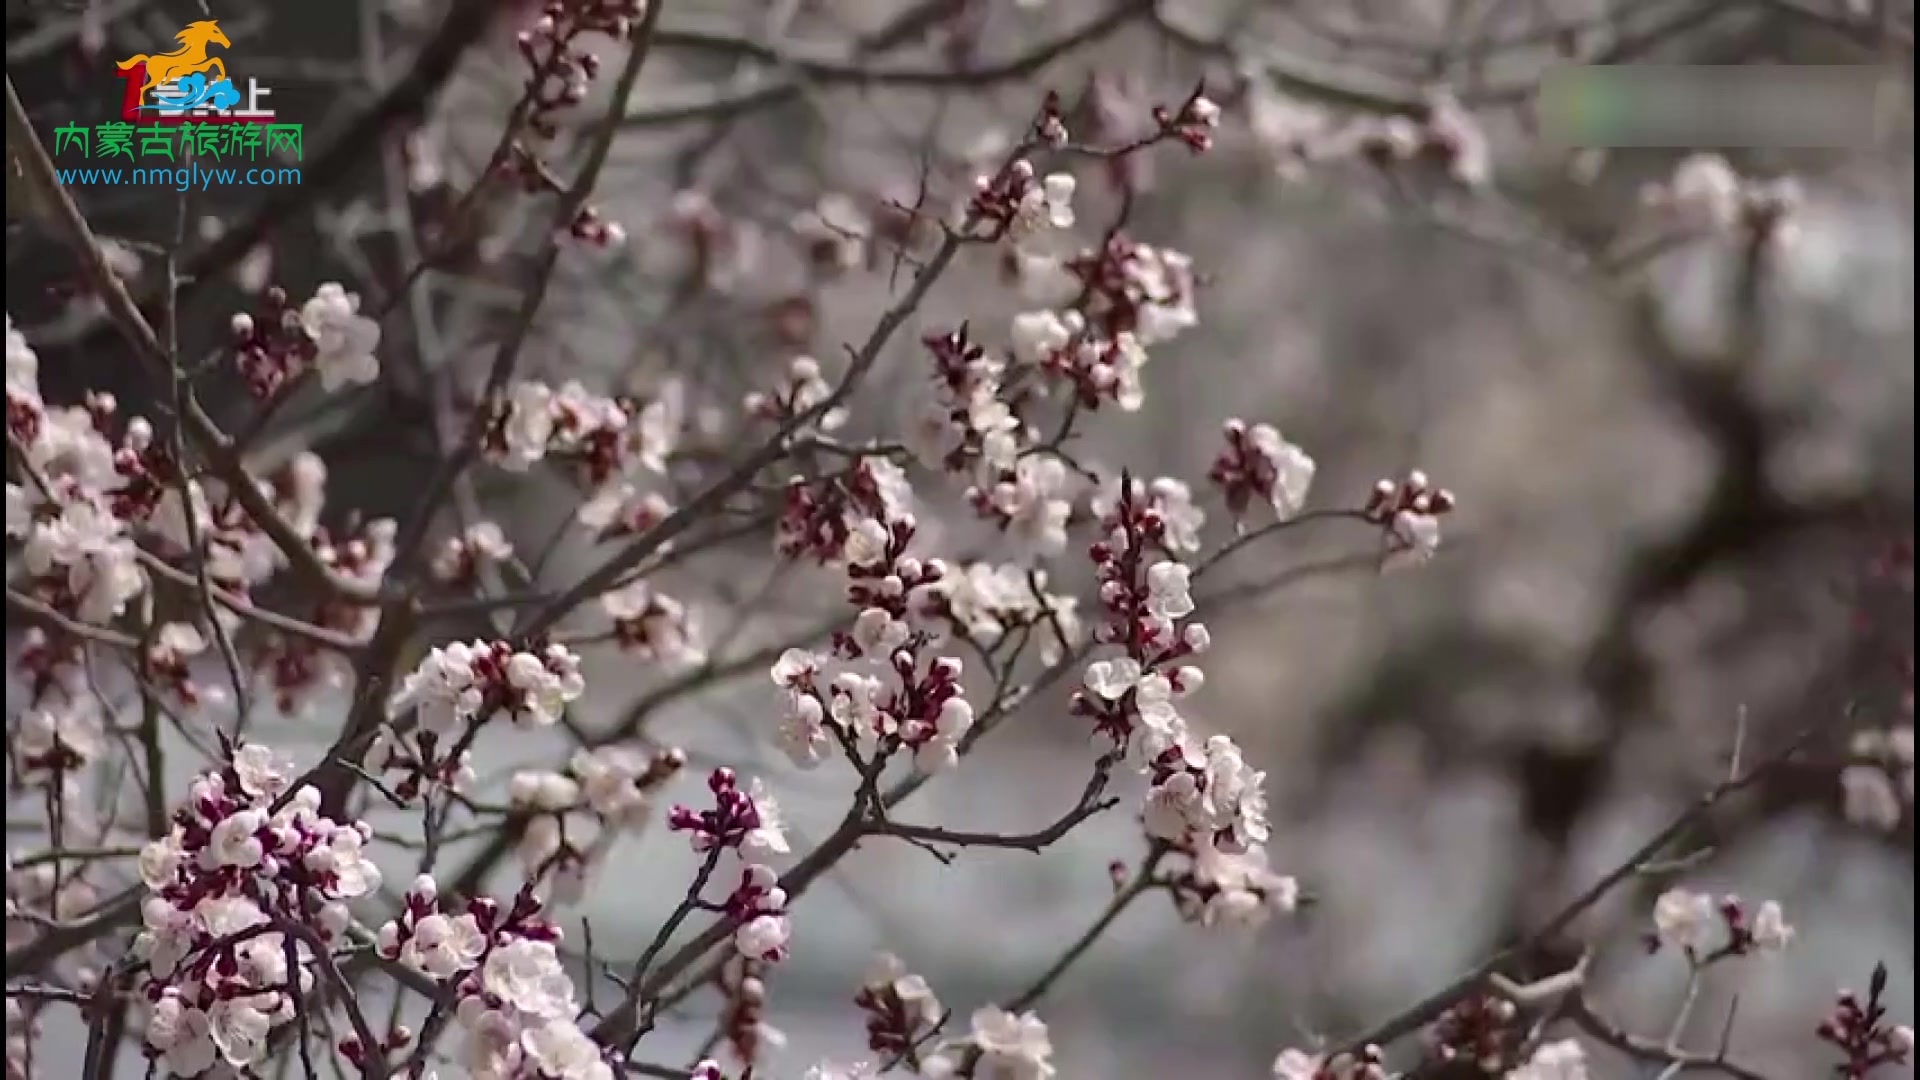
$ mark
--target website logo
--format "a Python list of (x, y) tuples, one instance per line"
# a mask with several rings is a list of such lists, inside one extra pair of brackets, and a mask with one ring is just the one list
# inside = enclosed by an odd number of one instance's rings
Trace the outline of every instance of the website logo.
[(280, 122), (275, 111), (264, 104), (273, 92), (256, 78), (246, 77), (244, 91), (229, 72), (225, 54), (233, 45), (214, 19), (191, 22), (173, 37), (178, 47), (169, 52), (134, 55), (118, 62), (115, 73), (124, 81), (119, 120), (95, 125), (71, 124), (55, 128), (54, 152), (58, 165), (75, 156), (87, 159), (95, 168), (56, 168), (62, 183), (89, 186), (168, 186), (182, 191), (223, 186), (283, 186), (300, 184), (303, 150), (301, 124)]
[(125, 83), (122, 120), (171, 120), (179, 122), (191, 117), (218, 122), (270, 122), (275, 114), (261, 106), (261, 100), (272, 92), (250, 77), (244, 96), (229, 77), (223, 57), (209, 54), (212, 47), (231, 48), (231, 42), (213, 19), (192, 22), (174, 36), (180, 47), (168, 53), (135, 55), (118, 63), (117, 71)]

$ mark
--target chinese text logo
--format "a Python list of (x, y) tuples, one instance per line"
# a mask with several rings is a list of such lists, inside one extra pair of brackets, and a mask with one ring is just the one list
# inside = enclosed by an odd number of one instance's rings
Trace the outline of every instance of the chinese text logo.
[(279, 122), (274, 111), (261, 105), (271, 91), (249, 76), (242, 92), (230, 75), (226, 60), (211, 50), (231, 48), (229, 39), (213, 19), (191, 22), (174, 37), (179, 46), (170, 52), (135, 55), (117, 63), (117, 73), (125, 84), (119, 120), (95, 125), (69, 124), (55, 128), (55, 157), (86, 157), (95, 167), (57, 170), (62, 183), (86, 185), (165, 185), (187, 190), (226, 186), (288, 185), (301, 183), (299, 163), (302, 157), (302, 133), (300, 124)]

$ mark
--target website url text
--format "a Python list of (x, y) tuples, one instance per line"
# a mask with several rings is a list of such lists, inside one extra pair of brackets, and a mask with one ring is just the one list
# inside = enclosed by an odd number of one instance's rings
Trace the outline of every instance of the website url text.
[(55, 170), (61, 185), (98, 186), (167, 186), (180, 191), (207, 190), (215, 186), (298, 186), (301, 182), (301, 170), (297, 168), (254, 167), (246, 168), (205, 167), (195, 163), (186, 166), (173, 167), (101, 168), (62, 168)]

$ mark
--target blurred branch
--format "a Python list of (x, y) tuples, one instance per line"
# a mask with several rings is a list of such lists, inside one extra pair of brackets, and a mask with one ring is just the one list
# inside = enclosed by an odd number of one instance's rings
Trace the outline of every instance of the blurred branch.
[[(564, 190), (545, 234), (540, 264), (524, 293), (516, 319), (501, 340), (462, 443), (436, 470), (415, 512), (396, 540), (394, 569), (404, 579), (410, 578), (428, 537), (433, 517), (457, 476), (473, 462), (493, 418), (492, 408), (508, 385), (552, 279), (564, 237), (588, 201), (606, 163), (623, 113), (652, 49), (654, 30), (666, 0), (652, 0), (630, 40), (629, 50), (606, 111), (592, 137), (586, 159), (573, 183)], [(321, 791), (323, 808), (337, 813), (359, 776), (357, 768), (376, 734), (386, 706), (383, 691), (417, 622), (417, 599), (423, 583), (414, 580), (401, 597), (384, 606), (374, 637), (356, 667), (357, 695), (346, 720), (323, 761), (305, 780)]]
[[(26, 181), (51, 210), (64, 240), (78, 258), (94, 294), (102, 301), (110, 319), (160, 383), (171, 383), (174, 371), (173, 358), (110, 264), (87, 221), (57, 176), (52, 162), (31, 123), (9, 75), (7, 82), (7, 127), (10, 146), (22, 162)], [(189, 389), (178, 419), (234, 497), (287, 558), (295, 571), (341, 599), (363, 603), (376, 599), (380, 592), (340, 576), (322, 562), (307, 541), (283, 517), (242, 463), (231, 441), (197, 403)]]
[(102, 4), (89, 4), (82, 11), (42, 21), (30, 31), (10, 38), (6, 46), (5, 56), (7, 65), (20, 64), (61, 48), (83, 37), (91, 26), (103, 29), (109, 24), (134, 15), (154, 4), (157, 0), (112, 0)]
[[(355, 173), (370, 147), (377, 145), (394, 129), (422, 115), (435, 93), (452, 75), (465, 55), (493, 23), (493, 15), (509, 6), (506, 0), (454, 0), (436, 33), (407, 66), (404, 75), (365, 112), (348, 124), (326, 148), (302, 169), (301, 184), (278, 189), (237, 224), (184, 261), (179, 299), (182, 303), (267, 241), (273, 232)], [(72, 344), (82, 349), (94, 347), (109, 328), (96, 320), (77, 329)], [(160, 299), (158, 292), (138, 297), (138, 307), (149, 307)]]
[(1635, 1035), (1595, 1012), (1583, 994), (1577, 992), (1569, 995), (1562, 1005), (1559, 1015), (1599, 1042), (1616, 1050), (1635, 1060), (1665, 1067), (1662, 1077), (1693, 1073), (1714, 1073), (1739, 1080), (1769, 1080), (1764, 1074), (1727, 1059), (1724, 1053), (1704, 1054), (1690, 1052), (1657, 1040)]
[(1384, 1046), (1427, 1025), (1457, 1002), (1488, 987), (1491, 977), (1564, 931), (1621, 884), (1639, 876), (1642, 867), (1660, 856), (1674, 841), (1709, 818), (1722, 803), (1762, 781), (1792, 761), (1813, 739), (1821, 728), (1812, 726), (1744, 773), (1716, 785), (1610, 871), (1599, 878), (1524, 939), (1502, 949), (1436, 993), (1345, 1043), (1344, 1052), (1355, 1053), (1368, 1046)]
[(713, 31), (688, 28), (660, 32), (663, 45), (750, 58), (791, 70), (796, 75), (768, 85), (696, 101), (652, 107), (644, 112), (627, 114), (623, 123), (636, 127), (663, 126), (693, 120), (723, 118), (779, 104), (798, 98), (805, 84), (916, 88), (977, 88), (1026, 78), (1074, 51), (1101, 40), (1131, 22), (1150, 15), (1153, 0), (1126, 0), (1077, 29), (1001, 63), (971, 68), (899, 68), (869, 67), (852, 61), (796, 56), (774, 47)]

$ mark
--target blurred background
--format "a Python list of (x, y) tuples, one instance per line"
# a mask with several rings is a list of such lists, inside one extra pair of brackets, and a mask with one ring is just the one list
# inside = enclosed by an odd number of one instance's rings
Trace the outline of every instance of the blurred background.
[[(870, 237), (900, 236), (898, 204), (943, 203), (1057, 90), (1074, 131), (1111, 142), (1203, 80), (1228, 109), (1214, 153), (1167, 148), (1131, 161), (1130, 233), (1190, 253), (1202, 278), (1199, 327), (1155, 353), (1143, 412), (1098, 417), (1081, 457), (1201, 483), (1227, 417), (1269, 421), (1319, 460), (1315, 504), (1357, 505), (1377, 479), (1419, 467), (1460, 496), (1438, 559), (1414, 572), (1379, 575), (1366, 531), (1301, 530), (1253, 548), (1207, 588), (1215, 648), (1193, 714), (1268, 771), (1276, 861), (1316, 902), (1255, 934), (1183, 925), (1163, 902), (1136, 906), (1042, 1004), (1064, 1077), (1263, 1076), (1279, 1048), (1347, 1036), (1423, 997), (1554, 910), (1726, 775), (1737, 739), (1754, 754), (1818, 726), (1823, 749), (1687, 840), (1688, 868), (1624, 888), (1536, 961), (1545, 974), (1592, 945), (1603, 997), (1635, 1031), (1663, 1033), (1685, 982), (1680, 963), (1640, 947), (1653, 896), (1670, 884), (1781, 901), (1800, 934), (1785, 957), (1745, 961), (1710, 980), (1689, 1038), (1711, 1048), (1735, 1003), (1733, 1047), (1769, 1077), (1824, 1076), (1828, 1061), (1811, 1035), (1838, 990), (1888, 964), (1894, 1016), (1913, 1016), (1912, 605), (1913, 445), (1912, 4), (1839, 0), (1384, 0), (1122, 4), (1088, 0), (781, 0), (672, 3), (594, 204), (630, 237), (618, 252), (571, 251), (536, 321), (528, 374), (646, 393), (678, 379), (694, 426), (720, 432), (742, 396), (809, 352), (832, 372), (905, 282), (888, 242), (848, 272), (822, 274), (791, 223), (829, 193), (850, 200)], [(219, 18), (233, 69), (272, 83), (278, 113), (304, 123), (306, 187), (287, 191), (76, 190), (132, 281), (151, 288), (177, 235), (192, 252), (237, 229), (255, 240), (197, 284), (181, 311), (184, 339), (215, 349), (229, 315), (270, 282), (301, 298), (325, 280), (384, 296), (424, 249), (446, 250), (451, 205), (488, 157), (522, 76), (511, 38), (532, 5), (380, 0), (325, 5), (8, 0), (7, 71), (41, 130), (113, 118), (118, 57), (157, 49), (188, 19)], [(789, 1040), (768, 1071), (793, 1077), (819, 1056), (861, 1057), (852, 996), (871, 952), (896, 951), (960, 1014), (1029, 983), (1110, 895), (1109, 862), (1138, 857), (1138, 824), (1125, 808), (1095, 818), (1046, 855), (973, 850), (946, 866), (907, 844), (869, 844), (799, 904), (793, 957), (774, 975), (769, 1019)], [(334, 513), (401, 514), (421, 489), (454, 404), (470, 399), (525, 278), (544, 206), (496, 192), (482, 200), (482, 228), (384, 324), (381, 385), (285, 408), (260, 461), (313, 448), (330, 464)], [(1582, 150), (1542, 138), (1532, 96), (1544, 72), (1568, 63), (1871, 66), (1892, 89), (1858, 145)], [(978, 830), (1039, 828), (1065, 809), (1093, 752), (1056, 688), (910, 804), (913, 819)], [(48, 400), (111, 388), (131, 412), (154, 406), (34, 207), (8, 180), (7, 311), (38, 349)], [(796, 771), (774, 747), (775, 691), (759, 671), (653, 709), (646, 737), (769, 780), (803, 851), (845, 812), (846, 774)], [(817, 625), (837, 601), (829, 574), (777, 564), (758, 536), (665, 572), (662, 583), (738, 653)], [(1301, 133), (1361, 117), (1419, 113), (1431, 84), (1449, 85), (1490, 139), (1492, 186), (1293, 160)], [(1797, 178), (1790, 231), (1760, 257), (1724, 232), (1643, 247), (1644, 193), (1693, 149), (1723, 150), (1743, 175)], [(1021, 305), (984, 251), (945, 278), (851, 410), (850, 435), (897, 432), (928, 371), (917, 337), (967, 320), (995, 343)], [(563, 926), (589, 919), (600, 955), (631, 958), (652, 936), (696, 864), (682, 842), (659, 829), (624, 842)], [(564, 485), (483, 471), (477, 497), (523, 550), (539, 550), (578, 500)], [(477, 39), (423, 107), (357, 126), (451, 25), (478, 18)], [(589, 654), (584, 726), (611, 725), (670, 678), (606, 650)], [(948, 486), (922, 482), (931, 550), (990, 546)], [(338, 705), (260, 725), (259, 734), (308, 761), (334, 735)], [(481, 776), (565, 757), (564, 743), (506, 732), (478, 747)], [(646, 1057), (678, 1061), (705, 1038), (712, 1008), (699, 998), (646, 1042)], [(1080, 231), (1090, 240), (1120, 209), (1115, 177), (1081, 168)], [(1847, 760), (1855, 734), (1905, 730), (1905, 767)], [(993, 75), (877, 83), (793, 56), (885, 70)], [(564, 539), (545, 572), (555, 582), (596, 561), (584, 539)], [(235, 379), (208, 388), (234, 428), (246, 404)], [(1025, 64), (1045, 46), (1096, 25), (1076, 46)], [(52, 1016), (47, 1053), (79, 1047)], [(487, 878), (503, 894), (518, 881), (510, 858)], [(1599, 1053), (1596, 1076), (1642, 1075)], [(392, 885), (411, 877), (409, 853), (394, 850)], [(1064, 558), (1056, 577), (1085, 586), (1078, 559)], [(481, 842), (450, 846), (444, 864), (461, 866)], [(183, 744), (177, 785), (199, 766)]]

